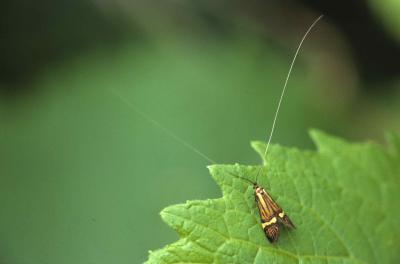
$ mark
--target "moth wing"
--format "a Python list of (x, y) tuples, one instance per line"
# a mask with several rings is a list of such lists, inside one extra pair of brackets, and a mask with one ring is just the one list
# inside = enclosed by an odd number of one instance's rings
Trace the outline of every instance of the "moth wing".
[(264, 228), (264, 231), (268, 240), (272, 243), (277, 242), (279, 237), (280, 231), (278, 223), (274, 223), (274, 224), (269, 225)]
[(282, 217), (281, 218), (278, 214), (278, 222), (282, 223), (283, 224), (287, 227), (290, 228), (295, 228), (293, 229), (297, 228), (295, 226), (288, 216), (286, 214)]
[(277, 218), (279, 223), (281, 223), (285, 225), (286, 227), (291, 228), (296, 228), (292, 221), (290, 219), (283, 211), (281, 207), (273, 200), (271, 196), (270, 196), (265, 192), (263, 196), (263, 198), (267, 201), (267, 203), (272, 211), (273, 209), (273, 213)]
[(268, 206), (265, 206), (265, 204), (259, 201), (257, 197), (256, 198), (257, 204), (259, 211), (262, 224), (263, 223), (268, 221), (272, 218), (273, 212)]

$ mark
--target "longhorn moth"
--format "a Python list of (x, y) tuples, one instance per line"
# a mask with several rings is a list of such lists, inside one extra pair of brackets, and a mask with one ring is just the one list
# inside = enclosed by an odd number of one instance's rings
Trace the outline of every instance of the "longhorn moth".
[(254, 194), (256, 203), (259, 211), (261, 222), (261, 226), (268, 240), (272, 243), (277, 241), (279, 237), (280, 233), (280, 223), (291, 229), (296, 228), (290, 219), (285, 213), (282, 208), (278, 205), (264, 188), (260, 186), (255, 182), (243, 177), (236, 175), (232, 173), (228, 172), (230, 174), (235, 177), (248, 182), (253, 185)]
[[(280, 233), (280, 223), (291, 229), (297, 228), (283, 210), (273, 199), (264, 188), (258, 185), (258, 177), (262, 169), (261, 165), (256, 176), (256, 181), (254, 182), (246, 178), (227, 172), (235, 177), (251, 183), (253, 186), (254, 194), (256, 203), (259, 210), (261, 221), (261, 226), (268, 240), (273, 243), (278, 241)], [(186, 147), (213, 164), (217, 163), (202, 152), (167, 128), (145, 113), (140, 110), (131, 102), (126, 99), (117, 90), (110, 89), (112, 93), (113, 93), (132, 109), (145, 119), (145, 120), (164, 131), (171, 137)], [(323, 16), (321, 14), (309, 27), (300, 41), (294, 56), (291, 62), (277, 106), (268, 140), (264, 154), (264, 158), (266, 159), (268, 151), (274, 130), (280, 108), (291, 72), (301, 47), (304, 41), (312, 29)]]
[[(273, 200), (266, 190), (257, 184), (258, 177), (263, 167), (260, 167), (257, 174), (255, 183), (250, 180), (230, 173), (232, 175), (243, 180), (250, 182), (253, 186), (255, 200), (259, 210), (261, 221), (261, 225), (264, 232), (266, 236), (271, 243), (277, 242), (280, 234), (280, 223), (291, 229), (295, 228), (295, 226), (290, 219), (285, 213), (281, 207)], [(302, 45), (305, 39), (312, 29), (323, 16), (324, 15), (320, 15), (309, 27), (303, 36), (299, 44), (290, 66), (281, 94), (275, 114), (270, 134), (268, 140), (266, 148), (264, 153), (264, 157), (266, 160), (268, 150), (275, 127), (276, 122), (277, 118), (280, 108), (283, 97), (285, 93), (287, 84), (295, 61)]]

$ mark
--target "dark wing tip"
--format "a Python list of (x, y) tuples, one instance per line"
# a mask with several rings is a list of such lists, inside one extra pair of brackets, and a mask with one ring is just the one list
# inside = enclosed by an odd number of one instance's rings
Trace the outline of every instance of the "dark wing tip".
[(279, 235), (280, 234), (279, 225), (277, 224), (272, 224), (274, 225), (267, 226), (264, 230), (267, 237), (270, 242), (273, 243), (278, 241)]
[(280, 222), (284, 224), (287, 227), (291, 228), (296, 229), (295, 225), (293, 223), (286, 214), (283, 218), (278, 218)]

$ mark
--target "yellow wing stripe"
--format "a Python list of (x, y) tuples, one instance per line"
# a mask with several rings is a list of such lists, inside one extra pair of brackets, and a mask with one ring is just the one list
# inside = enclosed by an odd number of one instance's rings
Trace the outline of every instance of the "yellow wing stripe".
[(263, 229), (267, 226), (268, 226), (277, 222), (277, 221), (276, 217), (273, 217), (270, 221), (263, 223), (262, 224)]

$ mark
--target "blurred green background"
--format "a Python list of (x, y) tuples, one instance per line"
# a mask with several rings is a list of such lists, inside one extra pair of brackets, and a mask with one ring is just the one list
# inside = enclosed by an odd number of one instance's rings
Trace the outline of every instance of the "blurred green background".
[(351, 1), (340, 3), (315, 3), (311, 1), (209, 1), (122, 1), (118, 0), (64, 1), (18, 1), (0, 3), (0, 49), (0, 153), (1, 157), (0, 212), (0, 263), (10, 264), (85, 263), (140, 263), (147, 259), (147, 250), (159, 248), (177, 239), (177, 235), (162, 222), (158, 214), (163, 207), (191, 199), (215, 198), (221, 194), (205, 168), (209, 163), (139, 115), (111, 91), (116, 90), (128, 101), (219, 163), (259, 164), (259, 159), (249, 145), (249, 141), (266, 139), (288, 67), (299, 40), (311, 22), (322, 12), (325, 17), (306, 41), (294, 69), (282, 107), (273, 141), (282, 145), (314, 149), (306, 131), (312, 126), (355, 141), (370, 139), (383, 143), (384, 130), (400, 131), (400, 44), (400, 5), (394, 0)]

